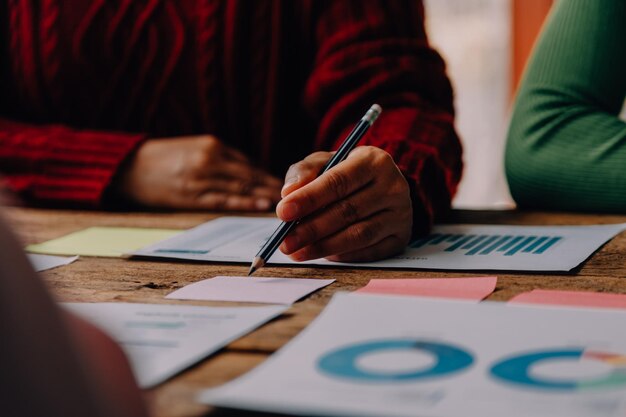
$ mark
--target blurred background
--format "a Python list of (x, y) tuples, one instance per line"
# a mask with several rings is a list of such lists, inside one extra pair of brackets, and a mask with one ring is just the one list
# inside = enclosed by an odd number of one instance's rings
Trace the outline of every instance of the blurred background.
[(425, 0), (427, 25), (431, 42), (439, 51), (447, 62), (449, 75), (455, 88), (455, 102), (457, 114), (457, 126), (463, 142), (465, 167), (463, 179), (453, 205), (458, 208), (505, 208), (514, 206), (504, 175), (503, 156), (507, 126), (516, 87), (535, 39), (554, 0)]

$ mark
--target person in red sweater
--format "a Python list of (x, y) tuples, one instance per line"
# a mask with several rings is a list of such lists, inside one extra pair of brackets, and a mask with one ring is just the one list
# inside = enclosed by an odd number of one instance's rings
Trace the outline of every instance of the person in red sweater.
[[(13, 0), (0, 4), (0, 169), (8, 186), (30, 204), (51, 206), (110, 207), (123, 201), (137, 206), (179, 209), (264, 211), (277, 204), (276, 213), (283, 220), (304, 219), (280, 247), (296, 261), (322, 257), (340, 261), (382, 259), (403, 249), (411, 237), (428, 231), (431, 224), (448, 209), (461, 175), (461, 147), (453, 126), (452, 92), (442, 59), (429, 45), (425, 31), (423, 2), (414, 0), (275, 0), (105, 0)], [(376, 101), (384, 108), (383, 114), (346, 161), (315, 180), (317, 173), (367, 108)]]

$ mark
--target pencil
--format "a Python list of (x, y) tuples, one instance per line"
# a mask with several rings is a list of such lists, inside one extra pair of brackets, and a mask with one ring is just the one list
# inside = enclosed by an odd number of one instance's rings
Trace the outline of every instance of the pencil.
[[(360, 120), (343, 142), (337, 151), (324, 166), (318, 175), (321, 175), (344, 160), (353, 149), (382, 112), (382, 108), (377, 104), (373, 104), (363, 117)], [(298, 221), (281, 222), (281, 223), (267, 241), (262, 246), (253, 260), (249, 271), (248, 276), (252, 275), (256, 271), (264, 266), (289, 233), (298, 222)]]

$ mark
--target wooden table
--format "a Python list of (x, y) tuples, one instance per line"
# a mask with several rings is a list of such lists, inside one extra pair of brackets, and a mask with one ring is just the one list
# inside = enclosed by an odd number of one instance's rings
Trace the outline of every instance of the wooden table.
[[(285, 315), (233, 343), (212, 357), (147, 393), (147, 399), (155, 416), (200, 416), (212, 411), (209, 407), (194, 402), (195, 395), (201, 389), (220, 385), (249, 371), (290, 340), (317, 316), (336, 291), (351, 291), (363, 286), (372, 278), (387, 277), (451, 277), (485, 275), (478, 272), (456, 273), (424, 271), (291, 267), (266, 267), (262, 274), (269, 276), (277, 276), (321, 278), (336, 278), (336, 283), (295, 304)], [(61, 301), (93, 302), (116, 301), (162, 303), (184, 303), (163, 299), (166, 294), (189, 283), (217, 275), (245, 275), (249, 265), (204, 264), (160, 261), (153, 262), (107, 258), (82, 257), (71, 265), (47, 271), (43, 275)], [(25, 244), (40, 242), (92, 226), (121, 226), (174, 228), (187, 229), (217, 216), (204, 213), (111, 213), (76, 211), (59, 211), (17, 208), (8, 208), (5, 213)], [(626, 293), (626, 233), (622, 233), (603, 247), (574, 274), (552, 275), (524, 273), (500, 273), (497, 288), (488, 300), (506, 301), (516, 294), (536, 288), (580, 290)], [(523, 212), (479, 212), (455, 211), (449, 221), (455, 223), (516, 224), (541, 225), (619, 223), (626, 222), (626, 216)], [(227, 305), (213, 302), (183, 302), (198, 305)]]

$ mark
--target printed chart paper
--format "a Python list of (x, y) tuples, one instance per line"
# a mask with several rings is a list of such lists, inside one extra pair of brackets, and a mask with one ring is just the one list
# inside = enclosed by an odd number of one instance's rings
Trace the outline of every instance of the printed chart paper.
[[(602, 245), (626, 228), (626, 224), (584, 226), (529, 226), (493, 225), (437, 225), (430, 236), (412, 242), (401, 255), (390, 259), (372, 263), (344, 264), (330, 262), (323, 259), (298, 263), (293, 261), (277, 250), (269, 262), (274, 264), (335, 265), (345, 265), (384, 268), (407, 268), (457, 270), (569, 271), (578, 266)], [(273, 232), (279, 223), (277, 219), (265, 218), (223, 217), (204, 224), (172, 238), (144, 248), (133, 253), (136, 255), (205, 261), (236, 262), (250, 263), (262, 244)]]
[(145, 246), (171, 237), (182, 232), (178, 230), (122, 227), (92, 227), (41, 243), (30, 245), (25, 248), (29, 252), (56, 255), (76, 255), (102, 257), (119, 257), (126, 253), (131, 252)]
[(238, 302), (252, 302), (276, 304), (292, 304), (309, 294), (333, 283), (335, 279), (312, 279), (290, 278), (255, 277), (218, 276), (213, 278), (200, 281), (186, 286), (167, 295), (166, 298), (173, 299), (194, 300), (229, 301)]
[(78, 315), (100, 327), (119, 343), (127, 355), (139, 384), (143, 388), (151, 387), (162, 382), (279, 315), (287, 309), (283, 306), (243, 307), (235, 308), (125, 303), (67, 303), (63, 305)]
[(480, 301), (487, 297), (495, 290), (497, 282), (497, 277), (468, 277), (466, 278), (433, 278), (411, 279), (402, 278), (400, 279), (373, 279), (365, 286), (355, 292), (359, 293), (379, 294), (394, 295), (434, 297)]
[(535, 288), (535, 290), (517, 295), (508, 302), (511, 304), (530, 304), (587, 307), (626, 309), (626, 294), (598, 293), (594, 292), (574, 291), (540, 290)]
[(316, 320), (293, 340), (262, 364), (237, 380), (201, 394), (201, 402), (222, 407), (302, 415), (362, 416), (497, 417), (623, 417), (626, 413), (626, 332), (620, 331), (626, 321), (626, 311), (580, 310), (517, 306), (488, 302), (481, 303), (361, 294), (338, 294)]
[(67, 257), (51, 256), (47, 255), (33, 254), (26, 254), (29, 260), (35, 271), (39, 272), (70, 264), (77, 260), (79, 256)]

